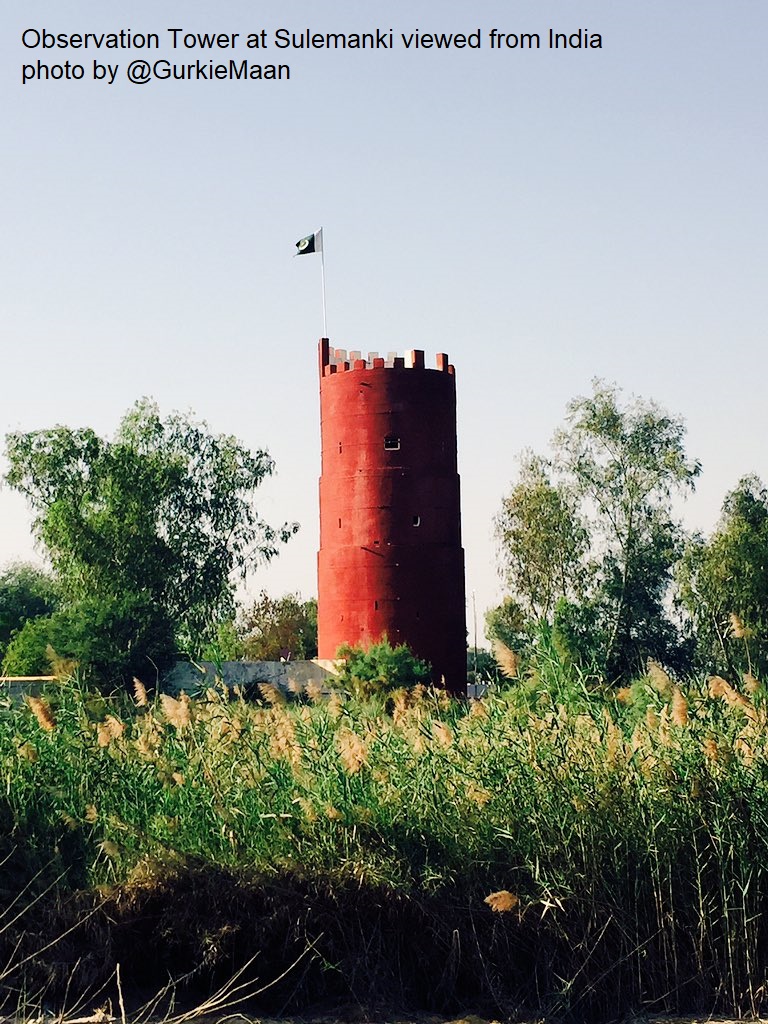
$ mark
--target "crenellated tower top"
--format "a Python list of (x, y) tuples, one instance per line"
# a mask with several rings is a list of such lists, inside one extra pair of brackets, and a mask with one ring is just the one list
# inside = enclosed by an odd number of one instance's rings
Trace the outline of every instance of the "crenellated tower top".
[[(319, 353), (319, 362), (320, 376), (325, 377), (337, 373), (357, 370), (384, 369), (388, 368), (425, 370), (425, 350), (408, 350), (401, 356), (393, 351), (388, 351), (385, 357), (376, 352), (369, 352), (365, 357), (361, 351), (331, 348), (328, 338), (324, 338), (320, 340)], [(454, 366), (449, 363), (447, 353), (437, 353), (435, 370), (454, 375)]]

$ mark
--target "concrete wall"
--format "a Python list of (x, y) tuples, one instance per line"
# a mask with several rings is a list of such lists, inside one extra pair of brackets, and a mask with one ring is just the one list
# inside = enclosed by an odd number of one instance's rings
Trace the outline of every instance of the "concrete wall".
[(293, 687), (302, 686), (311, 681), (322, 684), (332, 684), (335, 674), (336, 661), (318, 659), (310, 661), (254, 662), (227, 661), (218, 666), (210, 662), (179, 662), (161, 677), (161, 689), (174, 694), (183, 690), (190, 692), (212, 685), (216, 677), (221, 678), (230, 687), (237, 686), (251, 687), (261, 683), (270, 683), (285, 691)]

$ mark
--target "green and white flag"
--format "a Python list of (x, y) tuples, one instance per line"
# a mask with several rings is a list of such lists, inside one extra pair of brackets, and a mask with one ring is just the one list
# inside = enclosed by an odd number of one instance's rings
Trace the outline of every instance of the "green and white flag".
[(323, 250), (322, 228), (316, 232), (303, 238), (296, 243), (297, 251), (296, 255), (303, 255), (317, 252), (322, 254)]

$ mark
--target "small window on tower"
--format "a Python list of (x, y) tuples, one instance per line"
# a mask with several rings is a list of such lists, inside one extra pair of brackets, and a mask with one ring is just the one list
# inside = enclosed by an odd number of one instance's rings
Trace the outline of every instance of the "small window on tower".
[(375, 600), (374, 603), (374, 610), (378, 610), (379, 605), (378, 604), (378, 600)]
[(342, 522), (341, 518), (338, 518), (338, 528), (341, 528), (342, 524)]
[(392, 435), (387, 435), (384, 440), (384, 449), (390, 451), (395, 451), (400, 450), (400, 438)]
[(338, 447), (338, 451), (340, 455), (342, 452), (342, 442), (339, 442)]

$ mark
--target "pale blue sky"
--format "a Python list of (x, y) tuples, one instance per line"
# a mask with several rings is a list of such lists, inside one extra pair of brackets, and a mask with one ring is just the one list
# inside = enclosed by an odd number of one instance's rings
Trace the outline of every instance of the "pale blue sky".
[[(26, 0), (0, 10), (0, 105), (3, 111), (0, 274), (1, 432), (66, 424), (112, 432), (125, 409), (141, 395), (153, 395), (164, 411), (191, 409), (213, 427), (273, 453), (279, 470), (260, 495), (258, 509), (267, 520), (298, 519), (303, 528), (272, 567), (252, 579), (251, 590), (315, 592), (319, 450), (316, 343), (322, 328), (318, 258), (292, 259), (296, 239), (323, 225), (326, 243), (329, 333), (337, 348), (447, 351), (456, 367), (459, 402), (459, 449), (468, 594), (476, 590), (479, 613), (499, 599), (491, 521), (527, 447), (543, 451), (570, 398), (587, 392), (595, 375), (657, 401), (687, 421), (689, 453), (703, 462), (703, 476), (683, 512), (690, 527), (711, 530), (725, 493), (747, 471), (768, 479), (766, 380), (768, 116), (768, 7), (762, 0), (482, 2), (245, 2)], [(126, 64), (145, 51), (24, 51), (19, 37), (29, 27), (58, 32), (157, 31), (164, 40), (159, 56), (185, 63), (210, 52), (170, 51), (165, 30), (247, 32), (285, 27), (297, 31), (484, 31), (481, 51), (315, 52), (236, 49), (234, 57), (290, 63), (290, 82), (156, 82), (134, 87), (123, 78)], [(94, 58), (122, 65), (114, 86), (92, 81), (20, 84), (22, 62), (79, 60), (89, 69)], [(20, 497), (0, 490), (0, 562), (32, 554), (28, 515)], [(601, 32), (603, 49), (562, 52), (545, 49), (547, 29)], [(490, 52), (486, 34), (491, 28), (542, 34), (542, 50)]]

